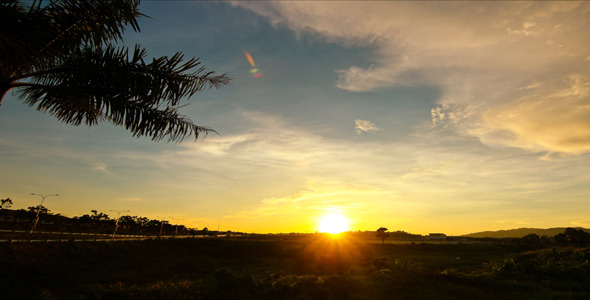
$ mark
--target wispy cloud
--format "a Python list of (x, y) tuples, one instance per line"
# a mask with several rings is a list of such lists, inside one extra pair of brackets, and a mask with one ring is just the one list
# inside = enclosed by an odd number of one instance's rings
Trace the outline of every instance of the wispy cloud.
[(117, 198), (116, 200), (120, 201), (131, 202), (139, 202), (143, 200), (139, 197), (124, 197), (122, 198)]
[(278, 216), (286, 216), (295, 217), (303, 215), (320, 215), (326, 212), (335, 210), (346, 211), (350, 214), (362, 214), (364, 205), (359, 197), (368, 197), (370, 194), (377, 195), (385, 192), (368, 187), (357, 186), (340, 182), (318, 182), (314, 180), (309, 180), (305, 189), (283, 197), (275, 197), (262, 200), (255, 208), (228, 215), (224, 218), (244, 219), (257, 218), (264, 218)]
[(355, 121), (355, 130), (356, 134), (369, 133), (374, 133), (380, 130), (375, 124), (367, 120), (363, 120), (357, 119)]
[(587, 228), (590, 227), (590, 220), (576, 220), (578, 221), (573, 221), (570, 223), (574, 226), (579, 227), (583, 227)]
[(590, 75), (572, 74), (566, 79), (548, 80), (525, 96), (490, 108), (482, 114), (482, 123), (488, 131), (481, 133), (477, 132), (473, 134), (479, 136), (484, 143), (499, 144), (524, 148), (534, 151), (541, 151), (546, 150), (552, 152), (575, 154), (590, 152), (590, 108), (588, 104), (590, 100)]
[(106, 163), (102, 162), (97, 162), (93, 164), (92, 169), (98, 171), (108, 174), (110, 174), (112, 173), (108, 168)]
[(353, 65), (337, 71), (339, 79), (336, 84), (339, 88), (355, 92), (369, 91), (382, 87), (425, 84), (437, 86), (443, 93), (431, 112), (434, 126), (452, 126), (461, 134), (480, 138), (483, 143), (521, 148), (528, 150), (575, 154), (590, 153), (590, 111), (587, 107), (590, 76), (588, 57), (590, 50), (590, 40), (585, 38), (590, 27), (590, 3), (578, 2), (373, 2), (369, 4), (358, 2), (239, 2), (235, 3), (261, 15), (277, 26), (286, 26), (301, 36), (309, 34), (350, 47), (374, 47), (376, 55), (370, 66)]
[[(46, 152), (44, 158), (62, 168), (67, 165), (79, 169), (93, 161), (98, 172), (112, 171), (118, 177), (102, 176), (90, 184), (77, 184), (78, 194), (91, 198), (100, 191), (109, 190), (108, 195), (101, 194), (100, 203), (109, 209), (123, 202), (140, 202), (157, 211), (167, 211), (174, 207), (182, 207), (186, 214), (212, 219), (225, 217), (225, 224), (259, 224), (248, 228), (265, 228), (265, 222), (280, 220), (287, 231), (291, 222), (299, 224), (302, 217), (311, 218), (331, 209), (340, 209), (368, 228), (391, 222), (407, 230), (419, 231), (416, 219), (428, 217), (430, 223), (418, 222), (428, 227), (441, 218), (465, 218), (475, 210), (495, 210), (499, 215), (519, 205), (529, 205), (551, 192), (559, 191), (559, 197), (568, 197), (570, 187), (588, 182), (588, 163), (580, 157), (572, 157), (548, 163), (507, 148), (483, 152), (472, 137), (434, 135), (412, 136), (402, 140), (369, 140), (329, 138), (321, 135), (321, 131), (313, 131), (289, 122), (284, 117), (256, 112), (245, 112), (238, 117), (247, 130), (221, 136), (212, 136), (196, 143), (188, 142), (145, 152), (134, 149), (102, 149), (100, 160), (94, 154), (65, 156), (59, 152)], [(69, 186), (85, 173), (78, 172), (64, 180)], [(29, 146), (14, 144), (10, 150), (19, 152)]]

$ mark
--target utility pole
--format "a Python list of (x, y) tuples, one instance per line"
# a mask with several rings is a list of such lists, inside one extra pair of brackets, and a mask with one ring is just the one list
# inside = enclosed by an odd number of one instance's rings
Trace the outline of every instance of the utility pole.
[(119, 211), (115, 210), (111, 210), (109, 211), (117, 212), (117, 215), (115, 227), (113, 235), (113, 242), (115, 239), (117, 230), (119, 225), (118, 224), (120, 218), (120, 214), (123, 212), (129, 212), (129, 210), (123, 210)]
[(164, 222), (166, 222), (165, 220), (161, 220), (161, 226), (159, 234), (159, 238), (163, 237), (162, 236)]
[(178, 231), (178, 224), (177, 224), (178, 222), (183, 220), (182, 218), (178, 218), (170, 217), (171, 219), (176, 221), (175, 228), (175, 232), (174, 237), (176, 238)]
[(30, 234), (32, 234), (39, 220), (39, 217), (41, 209), (40, 209), (44, 202), (45, 198), (52, 196), (59, 196), (59, 194), (48, 195), (44, 195), (33, 193), (30, 194), (32, 195), (36, 195), (42, 197), (42, 199), (37, 211), (36, 218), (34, 223), (30, 231)]

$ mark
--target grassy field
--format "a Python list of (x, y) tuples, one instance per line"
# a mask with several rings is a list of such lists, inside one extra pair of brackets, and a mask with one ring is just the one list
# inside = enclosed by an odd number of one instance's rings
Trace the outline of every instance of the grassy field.
[(0, 268), (4, 277), (0, 282), (0, 299), (477, 299), (590, 299), (590, 250), (586, 248), (554, 248), (529, 251), (503, 244), (379, 244), (321, 235), (284, 235), (242, 239), (190, 239), (105, 243), (30, 243), (0, 245)]

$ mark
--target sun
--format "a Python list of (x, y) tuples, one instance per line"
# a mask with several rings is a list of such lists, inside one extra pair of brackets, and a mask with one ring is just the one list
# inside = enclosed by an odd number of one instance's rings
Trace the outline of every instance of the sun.
[(334, 213), (330, 213), (323, 216), (319, 221), (319, 232), (323, 232), (327, 233), (336, 234), (349, 230), (349, 221), (344, 215)]

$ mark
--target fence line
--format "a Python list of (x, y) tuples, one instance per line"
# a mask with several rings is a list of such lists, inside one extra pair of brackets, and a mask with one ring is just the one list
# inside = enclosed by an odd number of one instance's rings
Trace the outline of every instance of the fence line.
[[(106, 242), (129, 241), (142, 241), (150, 239), (155, 239), (159, 238), (164, 239), (187, 238), (214, 238), (213, 236), (195, 235), (176, 235), (178, 236), (171, 235), (153, 236), (131, 235), (119, 235), (113, 240), (112, 235), (108, 234), (103, 234), (103, 236), (109, 236), (112, 238), (73, 238), (65, 239), (61, 238), (33, 239), (34, 238), (26, 239), (19, 238), (11, 239), (0, 239), (0, 243), (25, 243), (48, 242)], [(91, 234), (69, 233), (67, 234), (86, 235), (93, 235)]]
[[(83, 235), (104, 236), (111, 236), (114, 234), (110, 233), (83, 233), (67, 232), (45, 231), (33, 231), (34, 234), (45, 234), (66, 235)], [(7, 233), (29, 233), (29, 231), (23, 230), (4, 230), (0, 229), (0, 232)], [(142, 235), (132, 235), (118, 234), (115, 236), (126, 237), (145, 237)]]
[(68, 242), (72, 241), (77, 242), (101, 242), (132, 241), (140, 241), (149, 239), (149, 237), (145, 237), (141, 238), (132, 238), (110, 239), (10, 239), (0, 240), (0, 243), (24, 243), (45, 242)]

